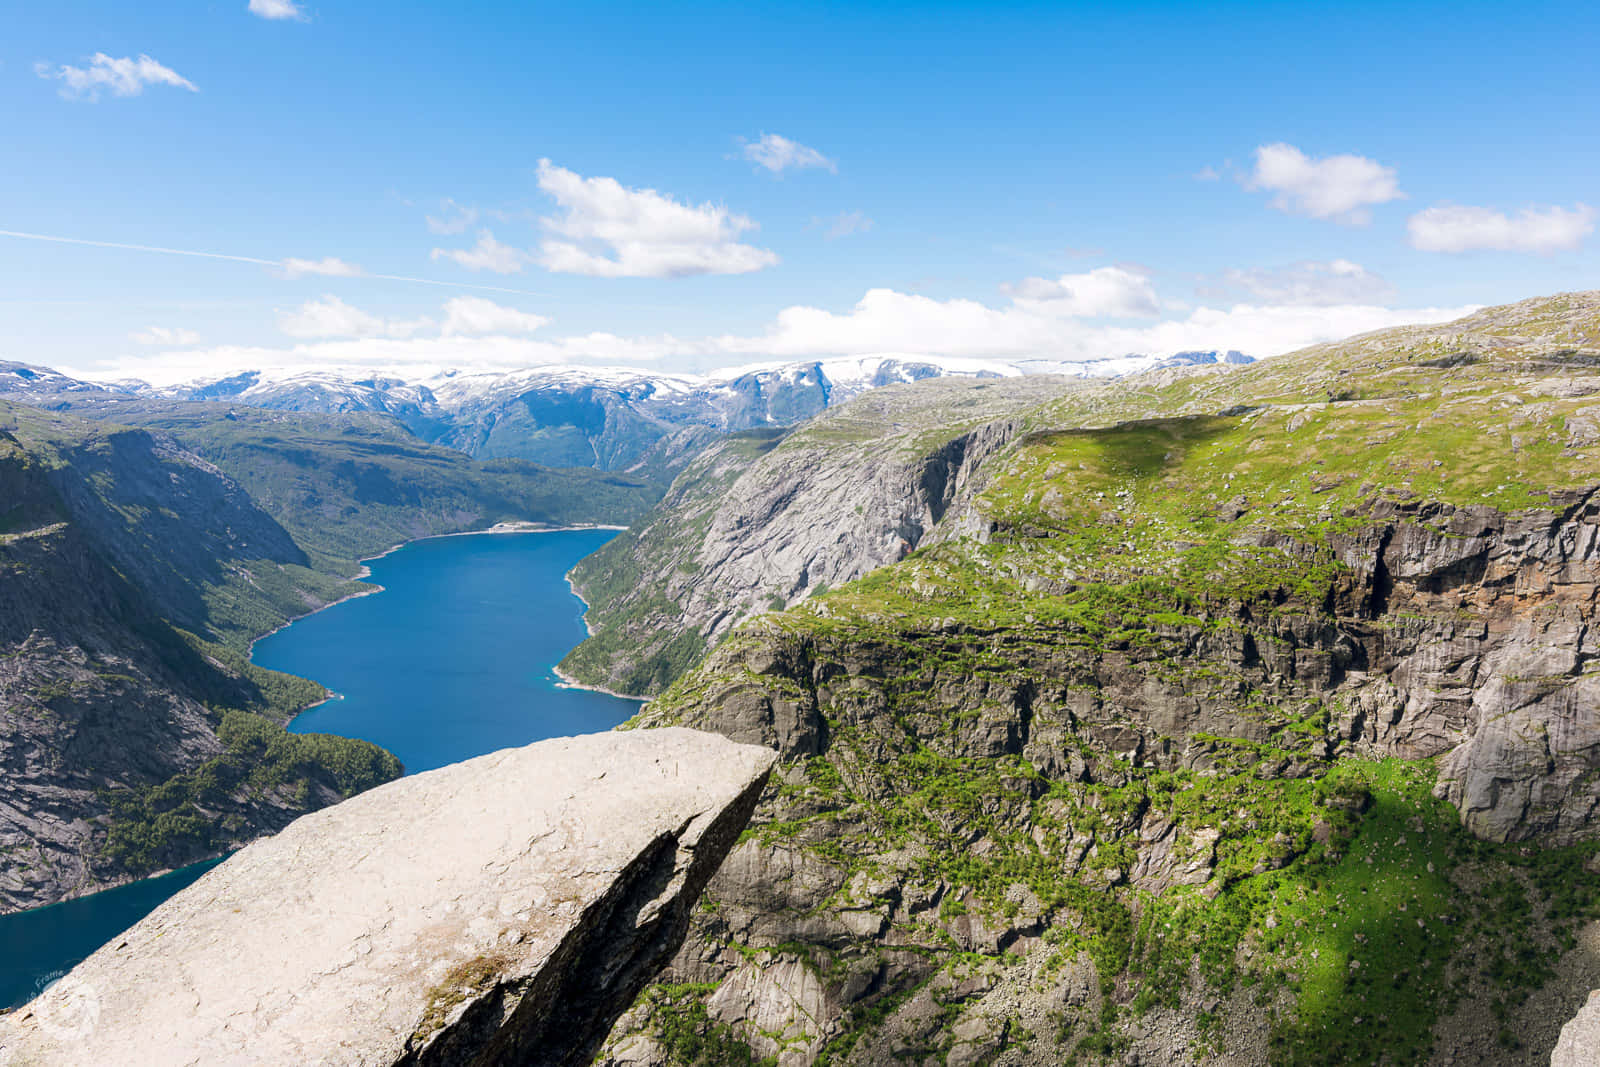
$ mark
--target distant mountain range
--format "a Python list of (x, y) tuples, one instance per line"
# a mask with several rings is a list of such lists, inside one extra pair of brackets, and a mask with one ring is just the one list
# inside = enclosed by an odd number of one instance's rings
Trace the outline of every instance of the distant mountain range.
[(392, 415), (423, 441), (449, 447), (481, 459), (524, 459), (550, 466), (626, 470), (649, 464), (688, 430), (727, 432), (798, 423), (869, 389), (937, 377), (1006, 377), (1047, 374), (1084, 378), (1110, 378), (1163, 367), (1196, 367), (1254, 362), (1250, 357), (1232, 352), (1185, 352), (1163, 357), (1133, 355), (1087, 362), (1029, 360), (1006, 363), (954, 358), (906, 360), (876, 357), (752, 365), (699, 375), (649, 372), (633, 368), (550, 365), (503, 373), (451, 372), (420, 381), (319, 372), (281, 373), (260, 370), (159, 388), (140, 382), (96, 383), (75, 379), (45, 367), (0, 361), (0, 393), (22, 402), (61, 407), (126, 398), (146, 401), (209, 402), (277, 410), (323, 413), (370, 412)]

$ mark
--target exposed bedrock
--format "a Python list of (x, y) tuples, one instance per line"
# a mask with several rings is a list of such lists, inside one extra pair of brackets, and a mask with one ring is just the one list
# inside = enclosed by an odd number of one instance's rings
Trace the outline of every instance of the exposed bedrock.
[(1591, 993), (1588, 1000), (1578, 1014), (1563, 1027), (1556, 1047), (1551, 1055), (1551, 1067), (1589, 1067), (1600, 1062), (1600, 989)]
[(583, 681), (646, 696), (660, 691), (741, 621), (760, 612), (788, 606), (902, 559), (919, 546), (965, 530), (965, 506), (983, 483), (983, 462), (1005, 449), (1023, 431), (1022, 411), (1071, 387), (1055, 378), (998, 381), (944, 381), (873, 391), (779, 441), (730, 438), (701, 453), (654, 510), (627, 534), (580, 563), (571, 574), (577, 590), (592, 605), (588, 619), (595, 635), (564, 659), (562, 667)]
[[(1185, 891), (1207, 900), (1224, 888), (1218, 832), (1148, 803), (1099, 808), (1076, 791), (1112, 792), (1140, 773), (1236, 774), (1238, 742), (1280, 749), (1251, 769), (1259, 780), (1314, 778), (1344, 757), (1439, 758), (1437, 792), (1453, 802), (1471, 833), (1493, 840), (1556, 843), (1592, 839), (1600, 773), (1600, 695), (1594, 691), (1593, 605), (1600, 574), (1595, 498), (1578, 493), (1550, 508), (1522, 512), (1371, 502), (1325, 542), (1299, 543), (1269, 531), (1248, 531), (1295, 556), (1344, 562), (1324, 601), (1211, 599), (1154, 621), (1133, 641), (1050, 620), (988, 625), (981, 619), (858, 614), (754, 620), (711, 653), (695, 675), (644, 712), (647, 721), (687, 723), (784, 752), (783, 787), (756, 812), (754, 833), (729, 856), (663, 985), (622, 1019), (601, 1061), (616, 1067), (677, 1063), (665, 1017), (695, 1008), (706, 1039), (737, 1041), (787, 1067), (814, 1063), (833, 1044), (830, 1062), (1061, 1063), (1062, 1047), (1040, 1040), (1024, 1055), (1012, 1033), (1055, 1033), (1060, 1018), (1091, 1011), (1106, 991), (1084, 957), (1057, 959), (1044, 933), (1078, 929), (1071, 908), (1051, 913), (1019, 879), (996, 908), (951, 875), (963, 854), (989, 854), (1007, 830), (1026, 836), (1050, 857), (1052, 877), (1111, 886), (1143, 901)], [(981, 780), (968, 807), (940, 809), (948, 837), (883, 833), (873, 811), (907, 812), (903, 797), (920, 783), (895, 767), (924, 749), (923, 766), (955, 759)], [(1250, 1004), (1233, 1004), (1240, 1042), (1228, 1063), (1275, 1063), (1264, 1042), (1271, 1025)], [(1183, 1026), (1216, 1008), (1220, 994), (1202, 989), (1175, 1011)], [(1291, 843), (1274, 836), (1253, 874), (1291, 862)], [(986, 970), (942, 961), (945, 950), (1004, 962)], [(826, 795), (815, 786), (822, 763), (843, 787)], [(1145, 1062), (1192, 1063), (1187, 1029), (1173, 1058)], [(1295, 716), (1314, 726), (1302, 742), (1287, 743)], [(876, 1002), (894, 1006), (886, 1022), (865, 1013)], [(1527, 1047), (1550, 1049), (1534, 1026)], [(697, 1003), (683, 990), (715, 986)], [(941, 847), (957, 858), (928, 862)]]
[(1487, 507), (1429, 505), (1388, 515), (1370, 564), (1350, 557), (1372, 598), (1366, 611), (1384, 626), (1379, 634), (1348, 623), (1342, 628), (1360, 643), (1368, 673), (1353, 672), (1341, 685), (1351, 693), (1347, 707), (1372, 709), (1359, 727), (1352, 721), (1352, 741), (1405, 757), (1443, 755), (1438, 793), (1460, 809), (1464, 823), (1479, 836), (1498, 841), (1537, 838), (1552, 844), (1592, 837), (1600, 792), (1600, 681), (1594, 670), (1598, 642), (1594, 624), (1600, 580), (1600, 493), (1553, 494), (1553, 507), (1506, 515)]
[(496, 753), (398, 781), (303, 818), (242, 850), (84, 962), (39, 998), (0, 1022), (0, 1064), (222, 1064), (425, 1065), (586, 1063), (613, 1022), (682, 942), (695, 901), (745, 826), (761, 794), (776, 754), (705, 733), (674, 728), (557, 739)]
[(1171, 624), (1157, 649), (1135, 645), (1095, 647), (1047, 630), (974, 632), (964, 625), (900, 634), (882, 643), (858, 634), (830, 643), (759, 626), (713, 653), (690, 721), (741, 741), (771, 745), (799, 758), (826, 750), (825, 709), (853, 725), (869, 726), (884, 703), (885, 680), (903, 672), (903, 639), (933, 648), (981, 641), (1016, 667), (1012, 683), (941, 673), (924, 680), (929, 700), (916, 732), (933, 749), (955, 758), (1024, 754), (1043, 774), (1070, 774), (1074, 735), (1162, 768), (1206, 768), (1213, 753), (1208, 735), (1266, 740), (1265, 725), (1239, 707), (1237, 686), (1198, 687), (1164, 678), (1172, 664), (1220, 670), (1282, 706), (1315, 699), (1334, 712), (1321, 758), (1345, 754), (1441, 759), (1438, 794), (1456, 806), (1473, 834), (1496, 841), (1534, 839), (1555, 845), (1593, 837), (1600, 796), (1600, 692), (1594, 619), (1600, 580), (1600, 496), (1577, 493), (1556, 508), (1507, 515), (1489, 508), (1375, 506), (1362, 527), (1325, 545), (1302, 545), (1272, 533), (1259, 536), (1307, 557), (1332, 550), (1350, 570), (1328, 604), (1289, 608), (1218, 601), (1225, 627)]

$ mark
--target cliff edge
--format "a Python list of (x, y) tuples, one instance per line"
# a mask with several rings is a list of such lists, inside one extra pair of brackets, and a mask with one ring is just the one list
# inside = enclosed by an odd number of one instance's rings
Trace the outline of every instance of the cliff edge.
[(303, 817), (277, 835), (246, 847), (81, 964), (29, 1005), (0, 1021), (0, 1065), (72, 1063), (562, 1064), (587, 1062), (610, 1025), (680, 944), (698, 895), (742, 831), (760, 795), (776, 754), (692, 730), (668, 729), (557, 739), (492, 754), (385, 785), (335, 807)]

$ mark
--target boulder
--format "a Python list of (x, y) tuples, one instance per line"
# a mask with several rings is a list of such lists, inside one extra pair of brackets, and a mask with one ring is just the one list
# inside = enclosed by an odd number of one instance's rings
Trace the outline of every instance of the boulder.
[(0, 1021), (0, 1065), (54, 1064), (586, 1064), (611, 1025), (681, 944), (695, 900), (748, 821), (776, 756), (768, 750), (685, 729), (660, 729), (557, 739), (499, 752), (394, 782), (295, 821), (279, 834), (247, 846), (85, 961), (34, 1001)]

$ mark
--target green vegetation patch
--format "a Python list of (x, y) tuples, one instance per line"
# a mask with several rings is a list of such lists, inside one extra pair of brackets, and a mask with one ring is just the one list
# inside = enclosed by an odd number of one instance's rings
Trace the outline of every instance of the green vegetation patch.
[(652, 1034), (661, 1044), (668, 1064), (674, 1067), (776, 1067), (777, 1057), (759, 1057), (730, 1025), (711, 1019), (704, 1002), (717, 987), (716, 983), (693, 983), (671, 984), (662, 983), (650, 986), (642, 996), (651, 1010)]
[(269, 804), (299, 813), (400, 777), (402, 769), (396, 757), (368, 742), (329, 735), (287, 733), (279, 723), (248, 711), (222, 711), (216, 733), (228, 751), (196, 768), (149, 787), (101, 790), (101, 798), (109, 809), (106, 841), (99, 858), (120, 872), (135, 875), (180, 865), (239, 844), (245, 831), (244, 812)]

